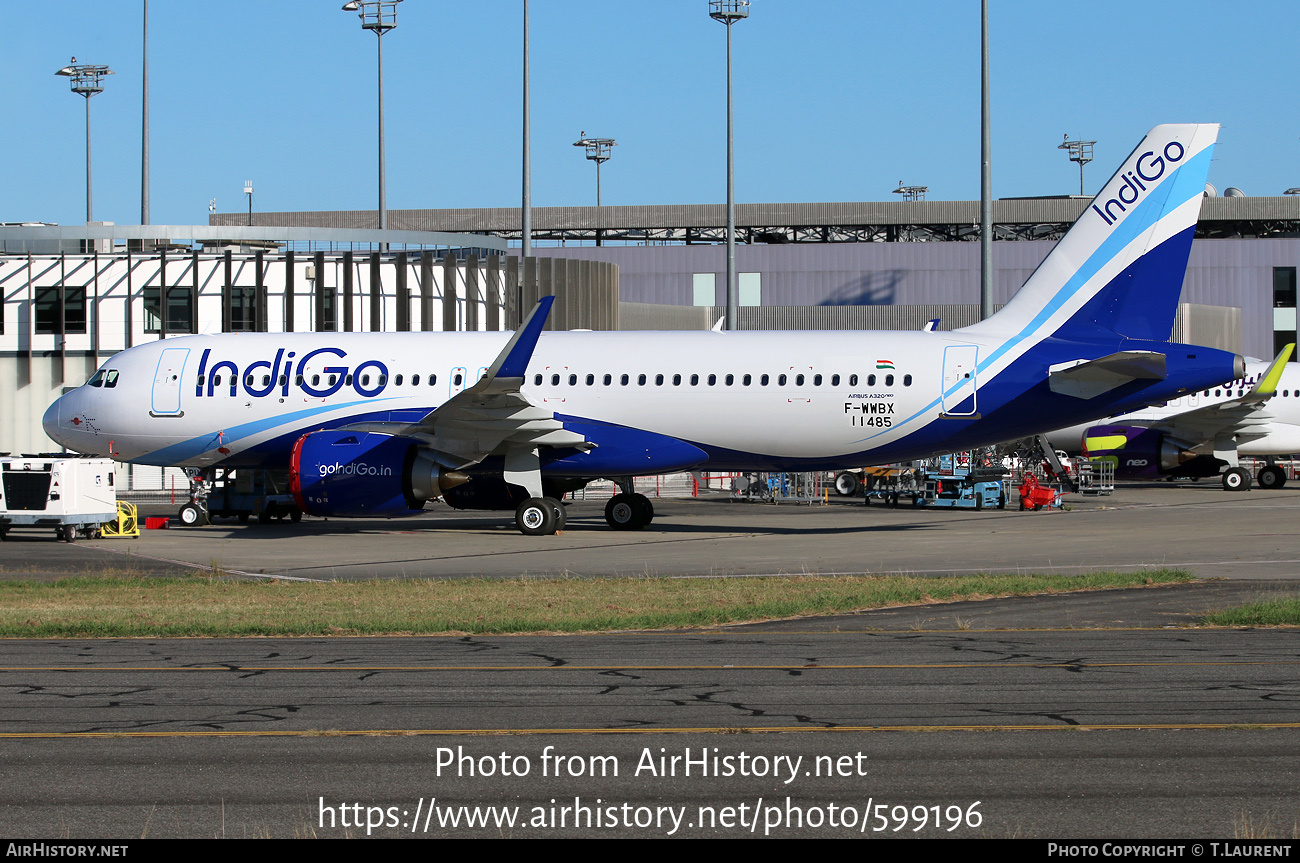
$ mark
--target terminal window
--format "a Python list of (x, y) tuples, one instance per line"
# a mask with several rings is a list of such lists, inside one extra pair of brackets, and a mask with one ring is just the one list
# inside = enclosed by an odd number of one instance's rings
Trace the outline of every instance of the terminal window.
[(86, 287), (54, 286), (36, 289), (34, 311), (35, 334), (86, 334)]
[[(193, 293), (189, 287), (170, 287), (167, 292), (167, 308), (166, 331), (170, 333), (192, 333)], [(143, 289), (143, 295), (145, 318), (145, 331), (149, 333), (157, 333), (162, 331), (162, 313), (160, 307), (160, 288), (155, 287)]]
[(1274, 291), (1274, 308), (1297, 308), (1297, 267), (1273, 267)]

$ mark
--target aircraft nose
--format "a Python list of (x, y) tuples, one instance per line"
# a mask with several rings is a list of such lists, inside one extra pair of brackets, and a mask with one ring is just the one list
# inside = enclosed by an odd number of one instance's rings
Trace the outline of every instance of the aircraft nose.
[(65, 397), (60, 397), (53, 402), (45, 412), (42, 419), (42, 426), (45, 433), (51, 440), (62, 443), (58, 438), (59, 420), (62, 403)]

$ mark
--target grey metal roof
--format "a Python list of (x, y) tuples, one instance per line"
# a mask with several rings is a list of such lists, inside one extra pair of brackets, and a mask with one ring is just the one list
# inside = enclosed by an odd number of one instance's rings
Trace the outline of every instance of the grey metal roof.
[[(737, 226), (756, 228), (771, 226), (914, 225), (974, 225), (979, 223), (979, 201), (887, 201), (879, 202), (771, 203), (736, 204)], [(651, 230), (671, 227), (711, 229), (726, 223), (724, 204), (672, 204), (633, 206), (533, 207), (532, 223), (536, 231), (579, 230)], [(427, 209), (389, 210), (389, 228), (410, 231), (438, 231), (511, 234), (521, 229), (519, 207), (495, 208)], [(1300, 196), (1205, 198), (1200, 222), (1216, 221), (1300, 220)], [(993, 201), (995, 224), (1054, 224), (1074, 222), (1086, 207), (1087, 198), (1047, 198), (1003, 199)], [(375, 210), (253, 213), (255, 226), (373, 229)], [(248, 213), (221, 213), (210, 216), (210, 225), (243, 225), (248, 221)]]

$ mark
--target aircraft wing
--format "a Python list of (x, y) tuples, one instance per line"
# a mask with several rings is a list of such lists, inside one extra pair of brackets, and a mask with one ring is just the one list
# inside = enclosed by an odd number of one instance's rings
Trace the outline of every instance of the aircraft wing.
[(455, 395), (415, 423), (378, 422), (350, 424), (346, 429), (405, 436), (418, 440), (433, 453), (439, 464), (454, 470), (477, 464), (505, 445), (591, 447), (582, 435), (566, 430), (550, 410), (534, 405), (521, 392), (527, 367), (554, 300), (545, 296), (477, 383)]
[(1247, 437), (1265, 435), (1268, 429), (1261, 428), (1256, 432), (1257, 427), (1266, 426), (1275, 416), (1265, 406), (1275, 393), (1284, 368), (1295, 348), (1293, 343), (1283, 348), (1260, 380), (1244, 395), (1225, 401), (1197, 408), (1154, 422), (1143, 422), (1135, 424), (1160, 429), (1185, 440), (1211, 440), (1222, 435), (1234, 435)]

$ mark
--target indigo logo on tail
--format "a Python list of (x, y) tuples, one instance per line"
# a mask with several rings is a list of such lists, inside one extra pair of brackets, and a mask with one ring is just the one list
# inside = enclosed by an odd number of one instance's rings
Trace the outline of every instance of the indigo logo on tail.
[(1148, 151), (1139, 156), (1136, 162), (1136, 170), (1122, 171), (1119, 176), (1123, 181), (1117, 192), (1117, 196), (1106, 201), (1101, 209), (1094, 203), (1091, 208), (1100, 215), (1108, 226), (1113, 224), (1118, 216), (1111, 210), (1113, 205), (1121, 214), (1138, 201), (1142, 194), (1148, 190), (1146, 183), (1153, 183), (1163, 176), (1168, 165), (1181, 161), (1185, 154), (1185, 148), (1177, 141), (1171, 141), (1163, 147), (1162, 156), (1157, 156), (1154, 151)]

